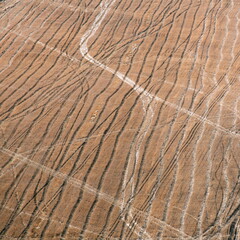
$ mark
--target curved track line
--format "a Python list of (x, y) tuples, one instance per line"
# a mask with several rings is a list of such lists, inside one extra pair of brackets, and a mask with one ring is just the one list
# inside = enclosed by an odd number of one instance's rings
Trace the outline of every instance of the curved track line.
[(81, 39), (80, 44), (80, 51), (82, 55), (86, 60), (103, 69), (113, 74), (119, 78), (121, 80), (133, 88), (134, 91), (138, 94), (142, 94), (141, 97), (142, 102), (145, 103), (153, 99), (162, 103), (168, 106), (193, 117), (214, 127), (221, 131), (234, 136), (238, 138), (240, 134), (238, 133), (233, 132), (209, 120), (205, 117), (197, 114), (193, 112), (181, 107), (176, 104), (172, 103), (152, 94), (137, 84), (131, 79), (120, 72), (113, 69), (100, 62), (95, 59), (88, 53), (88, 49), (87, 45), (88, 41), (97, 31), (110, 9), (110, 6), (113, 5), (116, 0), (115, 0), (110, 3), (101, 4), (102, 11), (96, 17), (94, 22), (89, 30), (85, 33)]

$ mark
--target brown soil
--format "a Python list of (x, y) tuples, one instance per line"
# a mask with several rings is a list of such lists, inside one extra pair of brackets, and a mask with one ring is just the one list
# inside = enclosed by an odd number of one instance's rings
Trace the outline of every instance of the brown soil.
[(107, 0), (98, 1), (56, 0), (6, 0), (0, 2), (0, 150), (0, 215), (0, 239), (192, 239), (240, 239), (240, 156), (240, 100), (239, 96), (240, 82), (239, 76), (240, 70), (240, 16), (238, 0), (208, 0), (204, 1), (178, 0), (137, 0), (133, 1)]

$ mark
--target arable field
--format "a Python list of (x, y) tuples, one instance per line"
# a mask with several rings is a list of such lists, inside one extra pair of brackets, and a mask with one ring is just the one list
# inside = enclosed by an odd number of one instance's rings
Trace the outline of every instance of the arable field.
[(74, 240), (78, 239), (167, 240), (177, 239), (198, 240), (240, 240), (240, 0), (234, 0), (2, 0), (0, 4), (0, 239)]

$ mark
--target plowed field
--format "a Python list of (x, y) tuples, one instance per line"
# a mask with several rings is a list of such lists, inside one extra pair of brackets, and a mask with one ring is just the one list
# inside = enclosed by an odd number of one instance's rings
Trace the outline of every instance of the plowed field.
[(232, 240), (240, 239), (240, 6), (240, 0), (44, 0), (0, 0), (0, 203), (0, 239), (123, 239), (150, 239), (169, 240), (173, 239)]

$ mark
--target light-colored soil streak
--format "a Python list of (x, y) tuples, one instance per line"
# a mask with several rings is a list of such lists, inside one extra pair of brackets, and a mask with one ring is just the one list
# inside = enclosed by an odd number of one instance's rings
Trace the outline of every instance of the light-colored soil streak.
[[(85, 33), (81, 39), (80, 46), (80, 51), (84, 58), (92, 63), (113, 74), (123, 81), (129, 85), (135, 90), (137, 94), (142, 94), (140, 98), (142, 102), (143, 107), (144, 121), (141, 128), (139, 130), (139, 135), (136, 140), (132, 148), (133, 152), (130, 157), (127, 166), (122, 188), (123, 190), (123, 198), (121, 208), (121, 212), (128, 208), (128, 204), (125, 202), (131, 202), (135, 189), (136, 167), (138, 165), (141, 146), (146, 135), (151, 125), (152, 119), (154, 114), (152, 106), (150, 106), (152, 97), (149, 93), (145, 91), (139, 86), (134, 86), (136, 85), (133, 80), (132, 80), (121, 73), (110, 68), (96, 60), (88, 53), (88, 49), (87, 45), (88, 41), (96, 32), (107, 14), (111, 10), (111, 6), (116, 2), (114, 1), (106, 1), (101, 2), (100, 6), (101, 10), (95, 19), (93, 24), (91, 28)], [(137, 227), (137, 234), (142, 230), (138, 226), (136, 222), (134, 222), (134, 226)], [(151, 239), (149, 234), (145, 233), (146, 239)], [(131, 209), (129, 213), (132, 219)], [(128, 192), (128, 187), (130, 189)], [(128, 227), (130, 225), (127, 223)], [(125, 218), (125, 215), (122, 216)], [(124, 221), (128, 221), (127, 219)]]
[(231, 240), (239, 238), (240, 190), (240, 125), (239, 82), (240, 64), (239, 4), (237, 0), (208, 0), (204, 1), (180, 0), (139, 0), (135, 1), (121, 0), (88, 0), (84, 1), (66, 0), (0, 1), (0, 107), (0, 239), (157, 239), (165, 240), (174, 239)]

